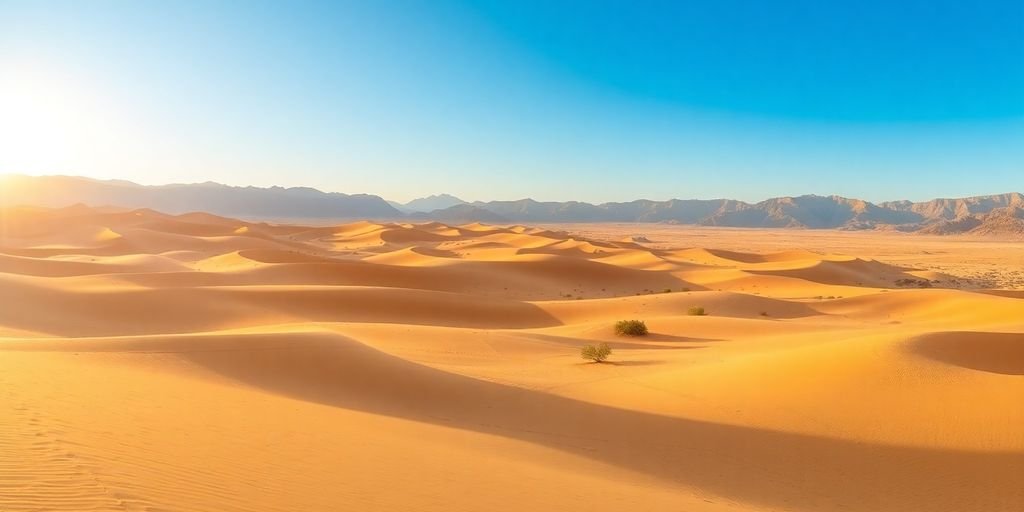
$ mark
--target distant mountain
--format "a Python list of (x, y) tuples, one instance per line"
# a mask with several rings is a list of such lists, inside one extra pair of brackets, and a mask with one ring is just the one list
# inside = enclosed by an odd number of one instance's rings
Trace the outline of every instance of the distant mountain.
[[(861, 200), (842, 197), (813, 195), (773, 198), (753, 204), (725, 199), (612, 202), (597, 205), (573, 201), (565, 202), (541, 202), (533, 200), (474, 202), (472, 211), (459, 207), (432, 211), (425, 218), (440, 220), (455, 216), (465, 220), (485, 222), (486, 211), (510, 222), (523, 223), (625, 222), (662, 222), (710, 226), (857, 230), (882, 228), (931, 233), (955, 233), (1018, 234), (1013, 214), (999, 213), (1000, 209), (1024, 207), (1024, 197), (1019, 193), (1006, 194), (955, 199), (940, 199), (924, 202), (899, 201), (876, 204)], [(473, 211), (481, 216), (474, 219)]]
[(387, 200), (386, 202), (391, 206), (397, 210), (403, 213), (412, 213), (413, 211), (409, 209), (403, 204), (396, 201)]
[(1024, 236), (1024, 195), (1017, 193), (933, 200), (922, 202), (898, 201), (875, 203), (838, 196), (809, 195), (773, 198), (753, 204), (729, 199), (610, 202), (597, 205), (583, 202), (542, 202), (531, 199), (467, 203), (451, 195), (441, 194), (414, 200), (406, 204), (390, 203), (375, 195), (328, 193), (309, 188), (280, 188), (234, 187), (213, 183), (154, 186), (144, 186), (124, 181), (102, 181), (85, 178), (57, 176), (44, 177), (0, 176), (0, 206), (18, 204), (59, 207), (77, 204), (153, 209), (171, 213), (202, 211), (225, 216), (271, 219), (391, 219), (434, 220), (451, 223), (498, 223), (657, 222), (707, 226), (858, 230), (883, 229), (936, 234), (974, 234)]
[(1024, 208), (1017, 206), (1008, 206), (994, 209), (985, 213), (971, 213), (951, 220), (943, 219), (923, 227), (920, 233), (945, 235), (956, 234), (1003, 235), (1013, 235), (1024, 236)]
[(955, 220), (978, 214), (984, 214), (1000, 208), (1013, 207), (1024, 207), (1024, 196), (1020, 193), (1009, 193), (1006, 194), (949, 199), (935, 199), (925, 202), (914, 203), (907, 201), (900, 201), (880, 203), (879, 207), (900, 211), (906, 211), (918, 214), (927, 219)]
[(701, 220), (699, 224), (736, 227), (767, 227), (868, 229), (880, 225), (894, 225), (920, 222), (923, 218), (918, 214), (887, 209), (864, 201), (836, 196), (809, 196), (773, 198), (753, 205), (740, 205), (734, 210), (726, 210)]
[(174, 214), (198, 211), (234, 217), (272, 219), (304, 219), (327, 218), (352, 219), (403, 219), (403, 214), (378, 196), (362, 194), (350, 195), (338, 193), (326, 193), (312, 188), (252, 187), (234, 187), (215, 183), (179, 184), (156, 186), (145, 186), (125, 181), (103, 181), (80, 177), (56, 176), (36, 177), (11, 175), (0, 177), (0, 205), (24, 204), (51, 207), (63, 207), (81, 203), (93, 206), (113, 206), (129, 208), (148, 208)]
[(404, 204), (403, 207), (410, 212), (430, 212), (437, 210), (444, 209), (459, 205), (467, 204), (467, 202), (457, 197), (447, 194), (438, 194), (412, 200)]
[(471, 204), (462, 204), (434, 211), (429, 213), (417, 212), (410, 214), (410, 217), (417, 219), (426, 220), (437, 221), (450, 224), (466, 224), (476, 222), (492, 224), (505, 224), (509, 223), (509, 219), (490, 211)]

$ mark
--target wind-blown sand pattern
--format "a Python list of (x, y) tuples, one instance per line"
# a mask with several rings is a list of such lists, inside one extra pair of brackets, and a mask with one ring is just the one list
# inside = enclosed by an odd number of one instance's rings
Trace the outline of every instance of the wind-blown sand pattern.
[[(651, 226), (651, 242), (615, 231), (585, 237), (547, 228), (356, 223), (325, 227), (255, 224), (203, 214), (170, 216), (147, 210), (121, 211), (77, 207), (59, 210), (18, 208), (0, 214), (0, 511), (114, 511), (557, 510), (784, 511), (1024, 511), (1024, 300), (1018, 290), (991, 291), (963, 271), (971, 258), (932, 259), (940, 242), (922, 237), (929, 264), (917, 265), (915, 237), (876, 260), (850, 249), (851, 240), (872, 241), (868, 235), (822, 244), (815, 234), (701, 230)], [(614, 350), (610, 364), (584, 364), (578, 356), (581, 345), (605, 340)], [(616, 320), (644, 319), (652, 333), (643, 338), (618, 338), (611, 328)], [(705, 242), (673, 244), (673, 232)], [(994, 258), (990, 245), (977, 246), (978, 259)], [(687, 316), (694, 306), (705, 307), (708, 316)]]

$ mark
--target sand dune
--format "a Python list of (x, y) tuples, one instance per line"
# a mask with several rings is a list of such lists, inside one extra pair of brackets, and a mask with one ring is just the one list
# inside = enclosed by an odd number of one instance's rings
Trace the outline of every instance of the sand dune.
[(1024, 375), (1024, 334), (1010, 333), (945, 332), (923, 335), (914, 340), (913, 349), (915, 353), (948, 364), (960, 367), (1008, 375)]
[[(913, 254), (894, 251), (839, 254), (822, 249), (809, 233), (806, 248), (718, 232), (701, 246), (636, 243), (637, 234), (597, 237), (523, 226), (352, 223), (328, 228), (252, 223), (200, 213), (172, 216), (152, 211), (95, 210), (79, 206), (58, 210), (22, 208), (0, 211), (0, 403), (7, 413), (0, 425), (0, 511), (176, 510), (185, 511), (481, 510), (906, 511), (1019, 511), (1024, 507), (1024, 302), (1014, 290), (983, 290), (953, 269), (915, 265)], [(606, 340), (614, 350), (610, 364), (585, 364), (577, 356), (581, 344)], [(627, 339), (613, 334), (615, 320), (645, 319), (650, 335)], [(737, 249), (760, 243), (773, 248), (755, 253)]]

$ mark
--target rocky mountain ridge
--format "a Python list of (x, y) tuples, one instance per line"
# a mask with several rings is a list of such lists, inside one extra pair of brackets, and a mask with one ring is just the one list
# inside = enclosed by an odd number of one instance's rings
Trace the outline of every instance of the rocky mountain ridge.
[(95, 206), (154, 209), (170, 213), (202, 211), (220, 215), (265, 219), (331, 219), (436, 220), (446, 222), (525, 223), (652, 222), (707, 226), (757, 228), (839, 229), (849, 230), (880, 229), (937, 234), (972, 234), (1024, 236), (1024, 195), (1017, 192), (964, 198), (943, 198), (920, 202), (896, 201), (877, 203), (838, 196), (809, 195), (771, 198), (754, 204), (730, 199), (640, 200), (594, 204), (579, 201), (547, 202), (532, 200), (468, 202), (446, 194), (426, 197), (403, 204), (391, 203), (376, 195), (327, 192), (305, 187), (236, 187), (214, 183), (145, 186), (125, 181), (104, 181), (81, 177), (0, 175), (0, 206), (21, 204), (50, 207), (63, 207), (79, 203)]

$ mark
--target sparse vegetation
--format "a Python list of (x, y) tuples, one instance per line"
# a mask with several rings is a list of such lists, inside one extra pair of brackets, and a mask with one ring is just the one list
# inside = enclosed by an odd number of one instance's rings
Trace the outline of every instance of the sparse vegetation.
[(764, 311), (761, 311), (760, 314), (760, 316), (764, 317), (768, 317), (769, 316), (768, 312)]
[(597, 345), (585, 345), (581, 350), (581, 356), (583, 359), (592, 361), (598, 363), (604, 362), (612, 353), (611, 349), (607, 343), (601, 343)]
[(648, 329), (645, 323), (639, 320), (624, 320), (616, 322), (615, 326), (615, 332), (617, 335), (628, 336), (642, 336), (648, 334)]
[(665, 288), (663, 291), (663, 293), (672, 293), (673, 290), (669, 288)]
[(688, 316), (706, 316), (706, 312), (704, 307), (690, 307), (687, 311)]
[(909, 287), (930, 288), (933, 286), (932, 282), (926, 279), (917, 279), (905, 278), (894, 281), (896, 285), (902, 287)]

